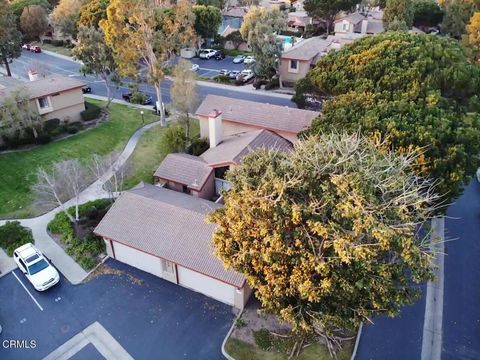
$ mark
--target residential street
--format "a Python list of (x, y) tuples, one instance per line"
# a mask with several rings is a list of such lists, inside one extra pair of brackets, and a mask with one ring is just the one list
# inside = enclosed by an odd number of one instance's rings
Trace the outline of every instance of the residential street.
[[(445, 224), (446, 230), (444, 284), (442, 343), (442, 360), (472, 360), (480, 358), (480, 309), (479, 305), (480, 295), (480, 223), (480, 184), (474, 179), (459, 199), (449, 207)], [(405, 308), (400, 317), (395, 319), (381, 318), (374, 319), (375, 324), (364, 327), (356, 359), (363, 360), (378, 360), (389, 359), (393, 360), (416, 359), (421, 359), (422, 338), (425, 307), (425, 291), (421, 299), (413, 305)]]
[[(102, 81), (92, 76), (84, 76), (79, 73), (80, 64), (74, 61), (68, 60), (50, 55), (45, 53), (33, 53), (23, 50), (21, 57), (12, 61), (11, 68), (14, 75), (28, 79), (27, 71), (28, 67), (34, 64), (47, 73), (53, 73), (76, 78), (85, 81), (91, 88), (94, 95), (106, 96), (106, 92), (105, 87)], [(288, 95), (273, 93), (268, 93), (261, 90), (257, 91), (246, 91), (245, 87), (237, 87), (203, 82), (197, 86), (201, 100), (208, 94), (225, 96), (240, 99), (285, 106), (296, 107)], [(237, 69), (242, 69), (244, 64), (233, 64), (229, 59), (225, 59), (219, 62), (213, 60), (205, 60), (195, 59), (194, 62), (200, 64), (201, 68), (198, 74), (207, 75), (218, 68)], [(162, 82), (163, 99), (165, 103), (170, 103), (170, 91), (171, 81), (167, 79)], [(114, 90), (114, 98), (121, 99), (122, 93), (129, 91), (127, 81), (118, 89)], [(155, 99), (156, 97), (154, 87), (143, 83), (139, 89), (149, 94)]]

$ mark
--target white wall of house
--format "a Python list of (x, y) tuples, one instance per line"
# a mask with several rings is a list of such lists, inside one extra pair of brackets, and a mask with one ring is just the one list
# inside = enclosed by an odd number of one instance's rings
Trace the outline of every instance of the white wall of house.
[(140, 251), (119, 243), (117, 242), (113, 242), (113, 251), (116, 259), (120, 261), (144, 271), (160, 277), (162, 277), (162, 266), (161, 259), (157, 257)]
[(232, 306), (235, 304), (235, 294), (236, 288), (220, 281), (183, 267), (179, 265), (177, 266), (178, 273), (178, 280), (180, 285), (198, 292)]

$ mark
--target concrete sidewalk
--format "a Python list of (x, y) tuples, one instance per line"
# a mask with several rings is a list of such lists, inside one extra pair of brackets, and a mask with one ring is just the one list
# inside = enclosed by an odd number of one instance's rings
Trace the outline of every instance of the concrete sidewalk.
[[(71, 284), (79, 284), (87, 276), (87, 272), (79, 265), (51, 238), (47, 232), (47, 224), (54, 218), (57, 213), (63, 211), (63, 208), (58, 207), (45, 214), (34, 218), (26, 219), (17, 219), (22, 225), (31, 229), (36, 245), (68, 280)], [(131, 137), (124, 148), (122, 152), (109, 170), (93, 183), (81, 192), (79, 203), (82, 204), (96, 199), (109, 197), (109, 194), (103, 188), (105, 182), (113, 176), (114, 172), (126, 162), (133, 152), (139, 140), (145, 131), (160, 124), (160, 120), (146, 125), (138, 129)], [(6, 273), (12, 270), (12, 264), (13, 260), (0, 252), (0, 272)], [(64, 204), (64, 208), (74, 207), (75, 202), (72, 198)], [(0, 220), (0, 226), (9, 221), (15, 220)]]

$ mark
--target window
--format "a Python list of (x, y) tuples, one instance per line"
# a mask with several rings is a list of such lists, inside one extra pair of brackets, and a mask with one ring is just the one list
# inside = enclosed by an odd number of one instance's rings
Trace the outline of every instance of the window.
[(298, 60), (289, 60), (289, 72), (294, 73), (298, 73), (299, 69), (299, 67)]
[(50, 107), (49, 102), (47, 97), (41, 97), (43, 98), (38, 98), (38, 102), (40, 109), (44, 109)]
[(348, 31), (349, 29), (349, 23), (345, 21), (343, 23), (343, 31)]

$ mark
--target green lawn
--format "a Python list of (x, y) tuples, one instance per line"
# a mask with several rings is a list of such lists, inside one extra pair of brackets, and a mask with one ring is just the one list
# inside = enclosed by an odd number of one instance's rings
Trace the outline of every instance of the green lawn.
[[(97, 127), (74, 136), (67, 139), (44, 145), (29, 151), (0, 155), (0, 218), (26, 217), (38, 215), (32, 207), (33, 197), (30, 189), (35, 180), (36, 169), (41, 166), (47, 167), (53, 162), (65, 159), (76, 158), (87, 161), (93, 154), (105, 155), (113, 151), (121, 150), (130, 137), (141, 124), (141, 117), (138, 109), (116, 104), (111, 104), (110, 119)], [(155, 116), (147, 112), (145, 119), (148, 122), (155, 120)], [(88, 100), (99, 105), (104, 105), (99, 101)]]
[[(287, 360), (289, 355), (277, 352), (269, 352), (263, 351), (252, 345), (234, 338), (229, 338), (225, 345), (225, 351), (236, 360)], [(319, 344), (313, 344), (304, 349), (304, 350), (296, 360), (332, 360), (327, 349), (327, 348)], [(353, 344), (347, 344), (342, 351), (337, 354), (337, 360), (349, 360), (353, 349)]]
[[(130, 188), (136, 185), (141, 181), (148, 183), (152, 183), (153, 179), (153, 174), (169, 151), (163, 143), (162, 138), (165, 128), (158, 126), (156, 126), (144, 133), (133, 153), (129, 160), (131, 168), (130, 176), (125, 180), (125, 188)], [(193, 120), (191, 127), (191, 133), (193, 137), (199, 134), (199, 125), (197, 120)]]
[(39, 46), (44, 50), (45, 50), (57, 53), (63, 55), (68, 56), (72, 56), (71, 49), (64, 46), (55, 46), (51, 44), (47, 43), (40, 44), (42, 43), (38, 42), (35, 42), (34, 45), (38, 45)]

